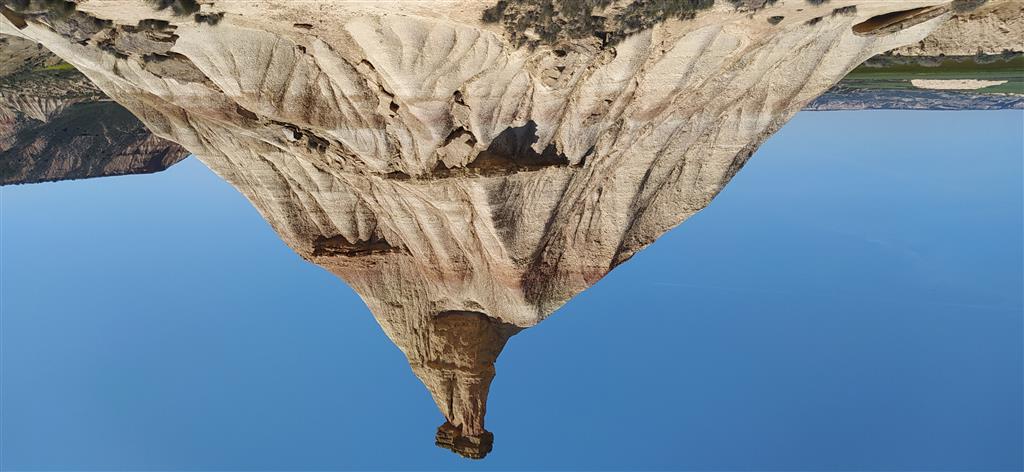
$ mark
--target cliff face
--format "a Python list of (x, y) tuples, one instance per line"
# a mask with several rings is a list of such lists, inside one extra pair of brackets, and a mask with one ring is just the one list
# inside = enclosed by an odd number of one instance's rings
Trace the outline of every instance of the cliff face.
[(1007, 52), (1024, 53), (1024, 0), (989, 0), (975, 9), (957, 14), (921, 42), (895, 49), (892, 54), (902, 56), (952, 56), (995, 55)]
[(3, 37), (3, 51), (0, 55), (0, 185), (27, 183), (156, 172), (164, 169), (186, 157), (188, 153), (178, 145), (153, 136), (128, 110), (108, 99), (86, 78), (72, 69), (60, 66), (60, 60), (33, 42), (21, 38)]
[(297, 253), (341, 277), (360, 294), (386, 333), (405, 354), (446, 418), (436, 443), (474, 458), (490, 451), (491, 435), (483, 428), (487, 394), (498, 354), (512, 334), (534, 325), (664, 233), (706, 206), (740, 169), (757, 147), (789, 118), (870, 56), (920, 40), (949, 17), (945, 1), (829, 2), (738, 11), (732, 4), (703, 9), (691, 19), (662, 18), (638, 33), (612, 42), (593, 37), (521, 43), (501, 25), (479, 20), (491, 2), (455, 1), (442, 10), (417, 2), (340, 2), (318, 10), (287, 2), (230, 2), (203, 5), (198, 14), (217, 23), (177, 17), (138, 1), (81, 1), (78, 12), (64, 19), (14, 12), (25, 24), (5, 23), (6, 31), (36, 40), (81, 70), (106, 93), (137, 115), (159, 136), (178, 142), (243, 193)]

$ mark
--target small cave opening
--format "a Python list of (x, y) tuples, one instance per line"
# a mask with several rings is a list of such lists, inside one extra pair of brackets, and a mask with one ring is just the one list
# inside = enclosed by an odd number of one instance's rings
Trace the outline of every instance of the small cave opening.
[(506, 129), (493, 139), (490, 145), (471, 162), (467, 165), (467, 169), (473, 169), (486, 174), (505, 174), (518, 171), (531, 170), (537, 170), (547, 167), (562, 167), (570, 164), (566, 156), (558, 152), (553, 144), (546, 146), (541, 153), (533, 150), (533, 145), (539, 140), (537, 124), (531, 120), (524, 126)]
[(350, 241), (342, 235), (327, 237), (322, 236), (313, 241), (313, 247), (312, 256), (317, 257), (331, 257), (335, 256), (350, 257), (357, 257), (377, 255), (396, 252), (400, 252), (401, 248), (394, 246), (381, 236), (374, 234), (367, 240), (362, 240)]

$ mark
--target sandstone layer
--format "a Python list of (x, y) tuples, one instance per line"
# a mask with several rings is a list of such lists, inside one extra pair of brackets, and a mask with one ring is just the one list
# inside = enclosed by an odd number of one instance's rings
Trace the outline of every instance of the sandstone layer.
[[(494, 2), (467, 0), (440, 2), (204, 2), (186, 18), (135, 0), (78, 1), (76, 13), (59, 17), (44, 11), (8, 10), (3, 31), (37, 41), (79, 69), (103, 91), (137, 115), (155, 134), (181, 144), (245, 195), (296, 253), (340, 276), (361, 295), (387, 335), (401, 349), (445, 416), (436, 443), (472, 458), (490, 451), (492, 437), (484, 427), (487, 395), (497, 357), (512, 334), (536, 324), (664, 233), (708, 205), (758, 147), (791, 117), (870, 56), (921, 40), (951, 16), (948, 2), (935, 0), (796, 2), (758, 2), (739, 9), (731, 2), (707, 5), (687, 15), (644, 17), (632, 34), (576, 37), (563, 29), (522, 42), (500, 22), (482, 20)], [(631, 8), (631, 1), (607, 2), (593, 14), (618, 18), (615, 8)]]
[[(1024, 0), (989, 0), (975, 9), (958, 13), (929, 36), (918, 43), (895, 49), (891, 54), (901, 56), (953, 56), (998, 55), (1006, 53), (1024, 53)], [(963, 3), (981, 3), (975, 1)]]

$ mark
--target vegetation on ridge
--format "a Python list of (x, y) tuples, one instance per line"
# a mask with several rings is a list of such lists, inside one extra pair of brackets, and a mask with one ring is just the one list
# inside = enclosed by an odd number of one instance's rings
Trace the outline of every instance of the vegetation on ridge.
[[(499, 0), (496, 5), (484, 11), (482, 20), (489, 23), (502, 23), (514, 44), (518, 46), (545, 43), (550, 44), (562, 39), (579, 39), (592, 36), (601, 40), (602, 44), (614, 44), (628, 36), (671, 18), (684, 19), (692, 18), (697, 11), (711, 7), (715, 0), (634, 0), (627, 8), (612, 8), (614, 0)], [(593, 14), (599, 10), (608, 10), (608, 16)]]

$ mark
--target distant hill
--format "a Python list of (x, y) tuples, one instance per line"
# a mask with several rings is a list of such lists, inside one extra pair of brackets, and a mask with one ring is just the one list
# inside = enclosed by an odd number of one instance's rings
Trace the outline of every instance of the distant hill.
[(178, 145), (156, 137), (129, 111), (109, 99), (81, 74), (35, 43), (12, 37), (0, 37), (0, 185), (64, 180), (158, 172), (184, 159), (188, 153)]

